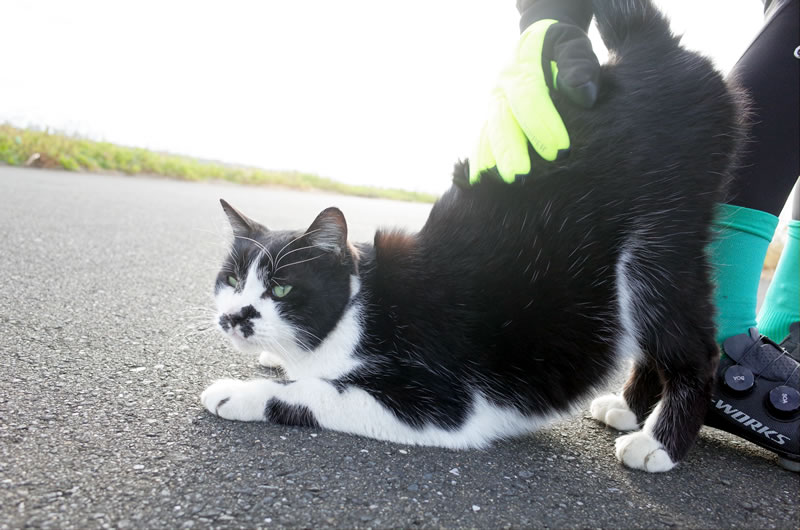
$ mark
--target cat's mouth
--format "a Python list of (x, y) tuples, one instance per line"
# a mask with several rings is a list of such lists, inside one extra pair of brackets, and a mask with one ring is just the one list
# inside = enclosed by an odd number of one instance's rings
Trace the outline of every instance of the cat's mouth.
[(259, 344), (253, 339), (242, 334), (238, 328), (224, 331), (225, 336), (230, 340), (236, 350), (246, 354), (259, 353), (264, 350), (264, 346)]

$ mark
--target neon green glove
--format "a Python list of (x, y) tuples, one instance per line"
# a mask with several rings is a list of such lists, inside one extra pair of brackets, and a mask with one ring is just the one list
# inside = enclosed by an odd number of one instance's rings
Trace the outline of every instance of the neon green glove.
[(531, 168), (528, 147), (528, 141), (540, 157), (547, 161), (553, 161), (567, 154), (570, 146), (570, 139), (563, 122), (550, 97), (551, 88), (564, 93), (572, 101), (588, 108), (593, 105), (597, 95), (599, 66), (586, 33), (575, 25), (562, 23), (552, 19), (543, 19), (535, 22), (523, 32), (517, 47), (513, 63), (501, 73), (497, 87), (492, 92), (489, 108), (489, 117), (482, 130), (476, 153), (470, 161), (470, 185), (479, 182), (483, 171), (496, 167), (499, 175), (507, 183), (513, 183), (520, 176), (529, 174)]

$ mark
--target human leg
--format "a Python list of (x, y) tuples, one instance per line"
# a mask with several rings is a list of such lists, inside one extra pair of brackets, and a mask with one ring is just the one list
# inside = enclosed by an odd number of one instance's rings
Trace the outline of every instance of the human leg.
[[(741, 164), (731, 185), (728, 204), (721, 205), (715, 226), (717, 238), (709, 248), (715, 272), (718, 340), (726, 354), (721, 361), (706, 423), (745, 438), (780, 455), (786, 468), (800, 470), (800, 453), (796, 434), (800, 426), (800, 407), (795, 408), (794, 403), (799, 400), (798, 383), (799, 364), (771, 340), (760, 336), (755, 328), (757, 293), (764, 258), (781, 210), (800, 170), (797, 123), (800, 76), (800, 60), (794, 55), (798, 44), (799, 0), (776, 2), (761, 32), (730, 74), (751, 96), (753, 116), (750, 141), (741, 157)], [(786, 261), (787, 275), (800, 275), (795, 262)]]
[(788, 237), (757, 320), (760, 332), (776, 341), (780, 341), (789, 334), (789, 326), (794, 322), (800, 321), (800, 191), (796, 191), (793, 206), (793, 218), (788, 225)]

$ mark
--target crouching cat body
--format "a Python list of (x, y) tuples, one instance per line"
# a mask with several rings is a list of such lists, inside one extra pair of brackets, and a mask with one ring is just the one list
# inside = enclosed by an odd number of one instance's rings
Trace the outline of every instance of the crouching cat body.
[[(568, 412), (604, 383), (622, 361), (633, 360), (633, 370), (621, 396), (603, 396), (592, 403), (592, 416), (621, 430), (636, 431), (618, 438), (616, 456), (629, 467), (665, 472), (684, 457), (702, 424), (717, 358), (706, 251), (713, 205), (722, 198), (723, 183), (741, 135), (738, 98), (706, 60), (680, 48), (661, 15), (646, 1), (606, 1), (595, 4), (599, 29), (613, 56), (601, 73), (602, 90), (593, 110), (579, 109), (554, 96), (574, 145), (568, 159), (554, 162), (533, 161), (531, 175), (522, 184), (505, 185), (487, 175), (476, 186), (453, 186), (433, 207), (425, 226), (416, 234), (379, 230), (372, 244), (349, 244), (344, 214), (333, 207), (322, 212), (305, 232), (271, 231), (222, 202), (234, 231), (234, 243), (215, 284), (220, 327), (239, 349), (262, 354), (263, 363), (281, 364), (287, 380), (217, 381), (202, 394), (206, 409), (227, 419), (317, 426), (396, 442), (460, 448), (483, 447), (495, 439), (526, 433)], [(468, 179), (468, 167), (456, 166), (455, 182)]]

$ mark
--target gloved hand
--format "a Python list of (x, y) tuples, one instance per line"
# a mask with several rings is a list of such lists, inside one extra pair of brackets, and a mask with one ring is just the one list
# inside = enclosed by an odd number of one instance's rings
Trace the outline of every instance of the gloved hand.
[[(530, 172), (528, 142), (543, 160), (553, 161), (568, 155), (570, 144), (568, 133), (550, 97), (551, 90), (557, 90), (575, 104), (588, 108), (594, 104), (598, 91), (599, 65), (586, 32), (571, 21), (565, 13), (564, 23), (551, 18), (536, 19), (523, 12), (523, 24), (532, 19), (533, 23), (522, 32), (512, 64), (501, 74), (498, 84), (491, 96), (488, 119), (482, 130), (477, 151), (470, 161), (470, 185), (480, 181), (480, 172), (495, 167), (505, 183), (514, 183), (517, 178)], [(563, 5), (569, 6), (568, 0), (545, 3), (550, 7)], [(585, 23), (587, 27), (592, 15), (590, 9)]]

